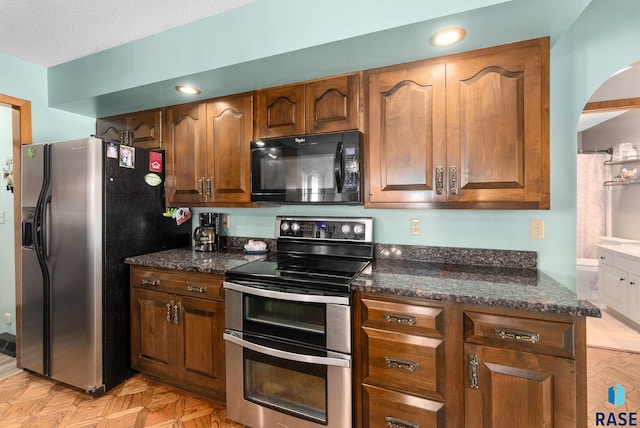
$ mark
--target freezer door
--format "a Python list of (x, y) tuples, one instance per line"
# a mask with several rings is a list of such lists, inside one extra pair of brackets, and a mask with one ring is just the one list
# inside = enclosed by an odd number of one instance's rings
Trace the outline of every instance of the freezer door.
[(102, 221), (102, 141), (91, 139), (51, 143), (51, 201), (47, 217), (47, 227), (50, 232), (51, 310), (51, 378), (90, 391), (100, 387), (102, 382), (101, 321), (102, 309), (102, 263), (101, 259), (102, 239), (101, 227)]
[(19, 353), (21, 357), (21, 367), (45, 375), (44, 362), (45, 342), (44, 329), (44, 287), (43, 274), (40, 267), (33, 242), (35, 208), (43, 182), (44, 154), (43, 145), (30, 145), (22, 147), (21, 166), (21, 210), (22, 240), (21, 255), (22, 263), (21, 270), (22, 286), (20, 299), (22, 307), (21, 314), (21, 336)]

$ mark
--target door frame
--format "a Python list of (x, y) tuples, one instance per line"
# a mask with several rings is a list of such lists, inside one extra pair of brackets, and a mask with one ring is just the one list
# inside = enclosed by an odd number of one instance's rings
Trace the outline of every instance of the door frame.
[(8, 106), (12, 109), (12, 145), (13, 167), (14, 197), (14, 243), (15, 265), (15, 288), (16, 314), (15, 318), (16, 326), (16, 355), (17, 367), (21, 369), (21, 325), (22, 321), (21, 312), (22, 305), (21, 298), (22, 285), (21, 280), (21, 209), (20, 205), (21, 197), (21, 146), (32, 143), (31, 101), (0, 94), (0, 104)]

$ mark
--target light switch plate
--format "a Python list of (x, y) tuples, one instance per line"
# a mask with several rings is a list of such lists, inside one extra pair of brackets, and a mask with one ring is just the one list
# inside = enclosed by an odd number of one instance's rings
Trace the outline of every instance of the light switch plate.
[(544, 220), (538, 219), (531, 219), (530, 222), (530, 238), (533, 239), (544, 239)]

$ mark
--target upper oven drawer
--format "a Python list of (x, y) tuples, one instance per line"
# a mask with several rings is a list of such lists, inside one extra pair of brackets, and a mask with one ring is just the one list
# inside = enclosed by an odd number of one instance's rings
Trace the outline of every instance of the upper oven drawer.
[(351, 350), (351, 311), (348, 297), (290, 293), (282, 291), (275, 291), (268, 288), (254, 287), (225, 281), (225, 325), (227, 329), (273, 338), (282, 338), (302, 344), (350, 354)]
[(223, 287), (222, 289), (223, 276), (193, 272), (188, 272), (136, 266), (131, 266), (131, 286), (133, 287), (164, 291), (181, 295), (190, 296), (220, 300), (223, 298)]

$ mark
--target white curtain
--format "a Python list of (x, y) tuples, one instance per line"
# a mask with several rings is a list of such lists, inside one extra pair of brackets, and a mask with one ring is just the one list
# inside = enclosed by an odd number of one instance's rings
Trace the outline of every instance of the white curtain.
[(607, 171), (603, 163), (611, 157), (606, 154), (579, 154), (577, 165), (577, 258), (597, 258), (597, 252), (598, 238), (605, 235), (605, 189), (603, 184), (607, 179)]

